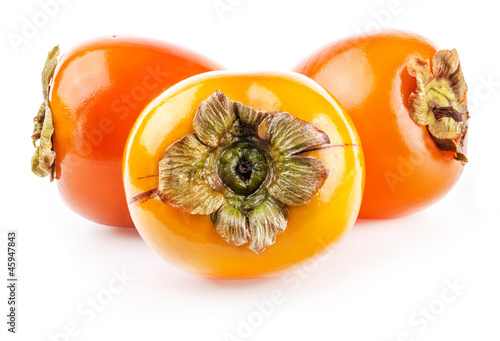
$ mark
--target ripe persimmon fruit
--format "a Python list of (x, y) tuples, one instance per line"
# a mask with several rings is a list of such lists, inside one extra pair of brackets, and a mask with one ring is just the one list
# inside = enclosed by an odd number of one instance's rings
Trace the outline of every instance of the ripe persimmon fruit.
[(33, 172), (42, 177), (47, 175), (56, 180), (62, 197), (69, 207), (81, 216), (101, 224), (126, 227), (133, 226), (126, 203), (122, 177), (122, 162), (125, 143), (130, 130), (138, 115), (149, 102), (171, 86), (188, 77), (205, 72), (220, 69), (219, 65), (206, 58), (180, 47), (159, 41), (148, 39), (112, 36), (98, 39), (80, 44), (66, 53), (58, 60), (59, 48), (54, 48), (49, 55), (42, 76), (44, 101), (36, 118), (32, 142), (40, 141), (32, 161)]
[(357, 133), (343, 108), (321, 87), (306, 77), (292, 73), (240, 73), (216, 71), (192, 77), (175, 85), (149, 104), (134, 125), (127, 143), (123, 167), (125, 189), (132, 218), (138, 231), (148, 244), (169, 262), (195, 274), (218, 278), (251, 278), (275, 275), (311, 258), (336, 244), (355, 223), (361, 201), (364, 177), (363, 155)]
[(329, 45), (317, 51), (294, 68), (296, 72), (306, 75), (321, 85), (342, 103), (353, 121), (362, 141), (366, 160), (366, 185), (359, 218), (390, 218), (407, 215), (422, 210), (442, 198), (458, 180), (467, 161), (466, 151), (468, 120), (469, 116), (466, 97), (467, 87), (456, 50), (437, 50), (433, 44), (420, 36), (394, 31), (349, 38)]

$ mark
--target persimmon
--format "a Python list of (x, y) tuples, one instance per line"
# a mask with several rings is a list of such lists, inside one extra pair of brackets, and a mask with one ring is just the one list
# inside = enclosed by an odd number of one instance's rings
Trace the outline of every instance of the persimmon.
[(364, 160), (357, 133), (343, 108), (321, 87), (306, 77), (291, 73), (238, 73), (215, 71), (192, 77), (169, 89), (147, 106), (133, 127), (127, 143), (124, 164), (124, 184), (131, 215), (137, 229), (146, 242), (168, 261), (192, 273), (214, 278), (249, 278), (275, 275), (314, 256), (335, 244), (352, 226), (357, 216), (361, 200), (364, 177)]
[(422, 37), (402, 32), (386, 32), (364, 36), (354, 37), (330, 44), (314, 53), (293, 69), (311, 78), (321, 85), (341, 102), (354, 122), (364, 147), (366, 162), (366, 185), (359, 218), (390, 218), (408, 215), (426, 208), (444, 196), (458, 180), (467, 161), (466, 148), (468, 121), (469, 117), (466, 98), (467, 87), (462, 72), (457, 52), (453, 50), (437, 50), (434, 45)]
[(65, 53), (58, 62), (59, 48), (54, 48), (49, 54), (42, 76), (44, 101), (35, 120), (33, 143), (40, 140), (32, 161), (32, 169), (35, 174), (56, 179), (62, 197), (69, 207), (81, 216), (101, 224), (126, 227), (133, 226), (125, 198), (122, 176), (122, 162), (124, 146), (131, 128), (140, 112), (149, 102), (175, 83), (199, 73), (220, 69), (218, 65), (206, 58), (175, 45), (148, 39), (112, 36), (83, 43)]

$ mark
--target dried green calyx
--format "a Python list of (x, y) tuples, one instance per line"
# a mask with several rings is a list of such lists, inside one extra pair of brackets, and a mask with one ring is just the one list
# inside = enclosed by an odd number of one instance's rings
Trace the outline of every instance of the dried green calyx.
[(288, 216), (288, 205), (301, 205), (309, 202), (327, 179), (329, 172), (321, 161), (311, 156), (296, 155), (306, 149), (330, 143), (328, 136), (312, 124), (299, 119), (288, 113), (260, 111), (231, 100), (218, 90), (199, 105), (193, 123), (194, 133), (189, 134), (168, 147), (159, 165), (159, 182), (158, 195), (163, 202), (191, 214), (209, 215), (218, 233), (229, 243), (239, 246), (249, 242), (249, 248), (258, 254), (274, 243), (278, 232), (286, 228)]
[(457, 50), (440, 50), (432, 58), (432, 70), (430, 63), (417, 57), (410, 61), (408, 68), (410, 75), (416, 78), (417, 84), (416, 92), (412, 93), (409, 100), (410, 115), (416, 123), (426, 126), (432, 138), (440, 150), (455, 152), (455, 158), (464, 165), (468, 162), (465, 152), (465, 138), (467, 133), (469, 116), (466, 99), (467, 87), (461, 68)]
[[(55, 46), (49, 53), (42, 73), (43, 96), (44, 100), (37, 114), (34, 119), (34, 127), (32, 136), (33, 144), (36, 149), (31, 161), (32, 172), (38, 176), (43, 177), (50, 175), (51, 182), (55, 175), (55, 153), (52, 144), (52, 136), (54, 132), (53, 119), (49, 103), (49, 98), (51, 82), (57, 63), (57, 58), (59, 54), (59, 47)], [(39, 144), (37, 147), (36, 143), (39, 139)]]

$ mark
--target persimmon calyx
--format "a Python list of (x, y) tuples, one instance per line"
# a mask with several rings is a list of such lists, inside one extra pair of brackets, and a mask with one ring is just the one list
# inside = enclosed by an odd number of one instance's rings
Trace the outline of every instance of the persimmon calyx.
[(309, 148), (330, 143), (329, 136), (311, 123), (301, 120), (286, 112), (260, 111), (230, 99), (218, 90), (199, 105), (193, 121), (194, 132), (185, 136), (167, 148), (159, 166), (159, 181), (158, 196), (165, 203), (190, 214), (209, 215), (217, 231), (228, 243), (239, 246), (249, 242), (249, 248), (257, 254), (262, 252), (269, 246), (275, 243), (277, 233), (286, 229), (288, 218), (288, 206), (305, 204), (311, 201), (327, 179), (329, 171), (320, 160), (311, 156), (301, 156), (296, 154)]
[(435, 53), (432, 59), (432, 69), (429, 61), (416, 57), (409, 62), (408, 67), (409, 74), (417, 79), (417, 90), (410, 95), (409, 101), (410, 117), (418, 124), (426, 126), (432, 138), (440, 150), (455, 152), (455, 159), (459, 161), (464, 165), (468, 162), (464, 149), (465, 139), (467, 133), (469, 116), (466, 97), (467, 87), (462, 71), (457, 51), (453, 50), (441, 50)]
[[(38, 176), (43, 177), (50, 175), (51, 182), (55, 175), (55, 152), (53, 151), (52, 138), (54, 131), (53, 118), (49, 102), (49, 97), (52, 78), (58, 61), (59, 47), (55, 46), (49, 53), (44, 67), (42, 72), (43, 102), (37, 114), (34, 119), (34, 127), (32, 137), (33, 144), (36, 149), (31, 162), (32, 172)], [(37, 147), (36, 143), (39, 139), (39, 144)]]

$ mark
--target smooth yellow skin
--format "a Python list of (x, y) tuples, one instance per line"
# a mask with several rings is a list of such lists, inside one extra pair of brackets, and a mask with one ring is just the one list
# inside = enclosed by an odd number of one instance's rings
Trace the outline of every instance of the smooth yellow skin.
[[(221, 278), (252, 278), (276, 275), (334, 246), (350, 229), (358, 216), (364, 184), (364, 161), (359, 138), (346, 112), (325, 90), (308, 78), (294, 73), (236, 73), (224, 71), (216, 71), (193, 77), (179, 83), (162, 94), (145, 108), (132, 129), (125, 151), (124, 168), (124, 183), (131, 216), (137, 229), (146, 242), (169, 262), (189, 272), (208, 277)], [(199, 104), (219, 89), (231, 99), (260, 110), (287, 112), (303, 120), (310, 121), (329, 135), (333, 147), (306, 153), (323, 161), (330, 173), (324, 185), (309, 204), (289, 208), (289, 218), (286, 230), (277, 235), (275, 243), (258, 255), (248, 249), (248, 244), (234, 246), (226, 242), (217, 232), (209, 216), (194, 215), (185, 213), (162, 202), (157, 196), (133, 202), (133, 198), (158, 187), (158, 165), (168, 147), (186, 134), (194, 132), (192, 122)]]

